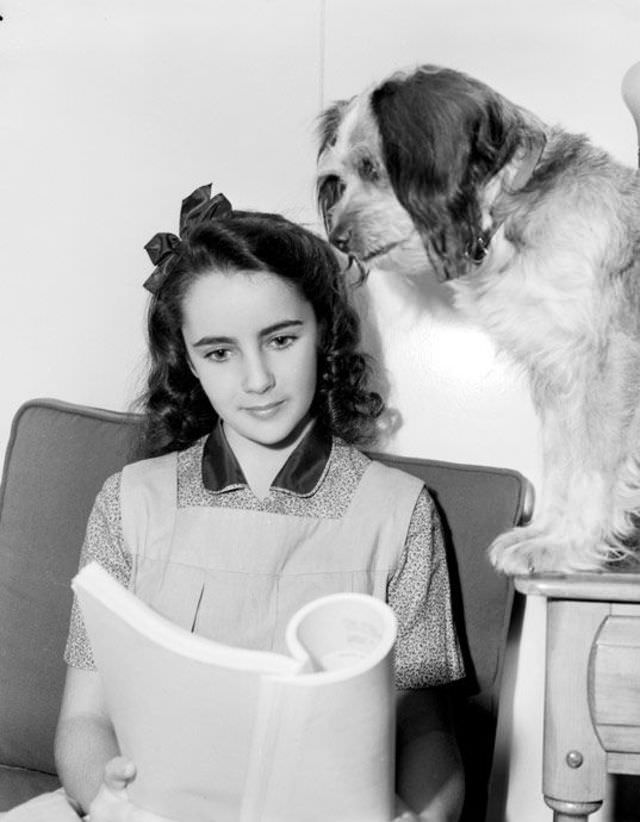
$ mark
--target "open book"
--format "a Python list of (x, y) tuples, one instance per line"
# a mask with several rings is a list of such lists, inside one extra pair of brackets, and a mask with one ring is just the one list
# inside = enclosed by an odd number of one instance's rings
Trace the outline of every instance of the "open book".
[(285, 639), (291, 656), (227, 646), (190, 633), (165, 619), (113, 579), (101, 566), (94, 562), (84, 567), (71, 582), (82, 610), (121, 751), (135, 762), (138, 774), (128, 791), (131, 799), (137, 805), (178, 822), (389, 822), (394, 816), (394, 699), (393, 650), (397, 627), (395, 616), (386, 604), (368, 595), (345, 593), (318, 598), (299, 610), (289, 622)]

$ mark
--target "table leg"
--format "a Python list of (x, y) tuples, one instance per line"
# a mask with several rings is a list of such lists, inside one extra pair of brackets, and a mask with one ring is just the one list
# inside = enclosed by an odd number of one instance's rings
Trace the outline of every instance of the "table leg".
[(587, 822), (588, 816), (600, 807), (605, 795), (607, 769), (606, 756), (593, 727), (588, 694), (589, 661), (594, 640), (599, 628), (611, 611), (608, 603), (589, 601), (570, 601), (548, 599), (547, 604), (547, 619), (543, 791), (547, 805), (553, 809), (555, 822)]
[(598, 810), (603, 805), (601, 801), (585, 803), (576, 803), (557, 801), (545, 797), (545, 801), (554, 812), (553, 818), (554, 822), (588, 822), (588, 816)]

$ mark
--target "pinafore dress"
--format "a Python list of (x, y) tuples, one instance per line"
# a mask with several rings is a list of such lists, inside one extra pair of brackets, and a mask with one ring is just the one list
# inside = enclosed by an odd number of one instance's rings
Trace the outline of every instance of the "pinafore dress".
[(285, 652), (284, 639), (287, 622), (300, 607), (318, 596), (347, 591), (369, 594), (385, 600), (389, 580), (402, 553), (413, 510), (423, 485), (418, 479), (374, 461), (367, 466), (347, 509), (341, 516), (318, 518), (212, 505), (177, 506), (177, 455), (173, 453), (127, 466), (122, 472), (121, 495), (122, 527), (133, 561), (130, 589), (145, 602), (178, 625), (216, 641), (247, 648)]

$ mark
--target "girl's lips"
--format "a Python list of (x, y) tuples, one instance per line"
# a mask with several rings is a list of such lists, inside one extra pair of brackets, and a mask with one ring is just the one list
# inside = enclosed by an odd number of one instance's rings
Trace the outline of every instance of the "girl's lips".
[(260, 417), (268, 417), (277, 412), (283, 404), (284, 400), (270, 403), (263, 405), (249, 406), (245, 407), (245, 411), (253, 415)]

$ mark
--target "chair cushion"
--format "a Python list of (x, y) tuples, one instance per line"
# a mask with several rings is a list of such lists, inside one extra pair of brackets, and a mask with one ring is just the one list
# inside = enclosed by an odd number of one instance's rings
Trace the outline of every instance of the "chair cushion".
[(53, 738), (65, 672), (63, 656), (72, 596), (69, 584), (77, 566), (87, 518), (95, 496), (107, 475), (119, 469), (131, 454), (133, 426), (121, 416), (49, 402), (32, 401), (23, 406), (16, 415), (6, 455), (3, 482), (0, 494), (0, 764), (54, 773)]
[(513, 598), (513, 586), (510, 578), (495, 572), (488, 559), (487, 548), (495, 537), (512, 526), (526, 522), (530, 515), (533, 503), (533, 491), (527, 480), (515, 470), (376, 454), (375, 458), (421, 477), (433, 497), (441, 516), (447, 543), (454, 610), (457, 614), (459, 631), (467, 665), (469, 690), (481, 696), (496, 699), (505, 642), (510, 620)]
[(430, 490), (441, 515), (447, 544), (454, 613), (468, 676), (454, 691), (454, 714), (458, 740), (466, 773), (465, 804), (460, 822), (478, 822), (485, 819), (490, 777), (494, 780), (494, 789), (504, 790), (504, 768), (493, 770), (495, 733), (503, 663), (508, 631), (514, 615), (514, 592), (511, 580), (495, 572), (488, 559), (487, 548), (495, 537), (512, 526), (526, 522), (530, 516), (533, 504), (533, 489), (525, 478), (514, 470), (416, 459), (378, 454), (383, 461), (419, 476)]

